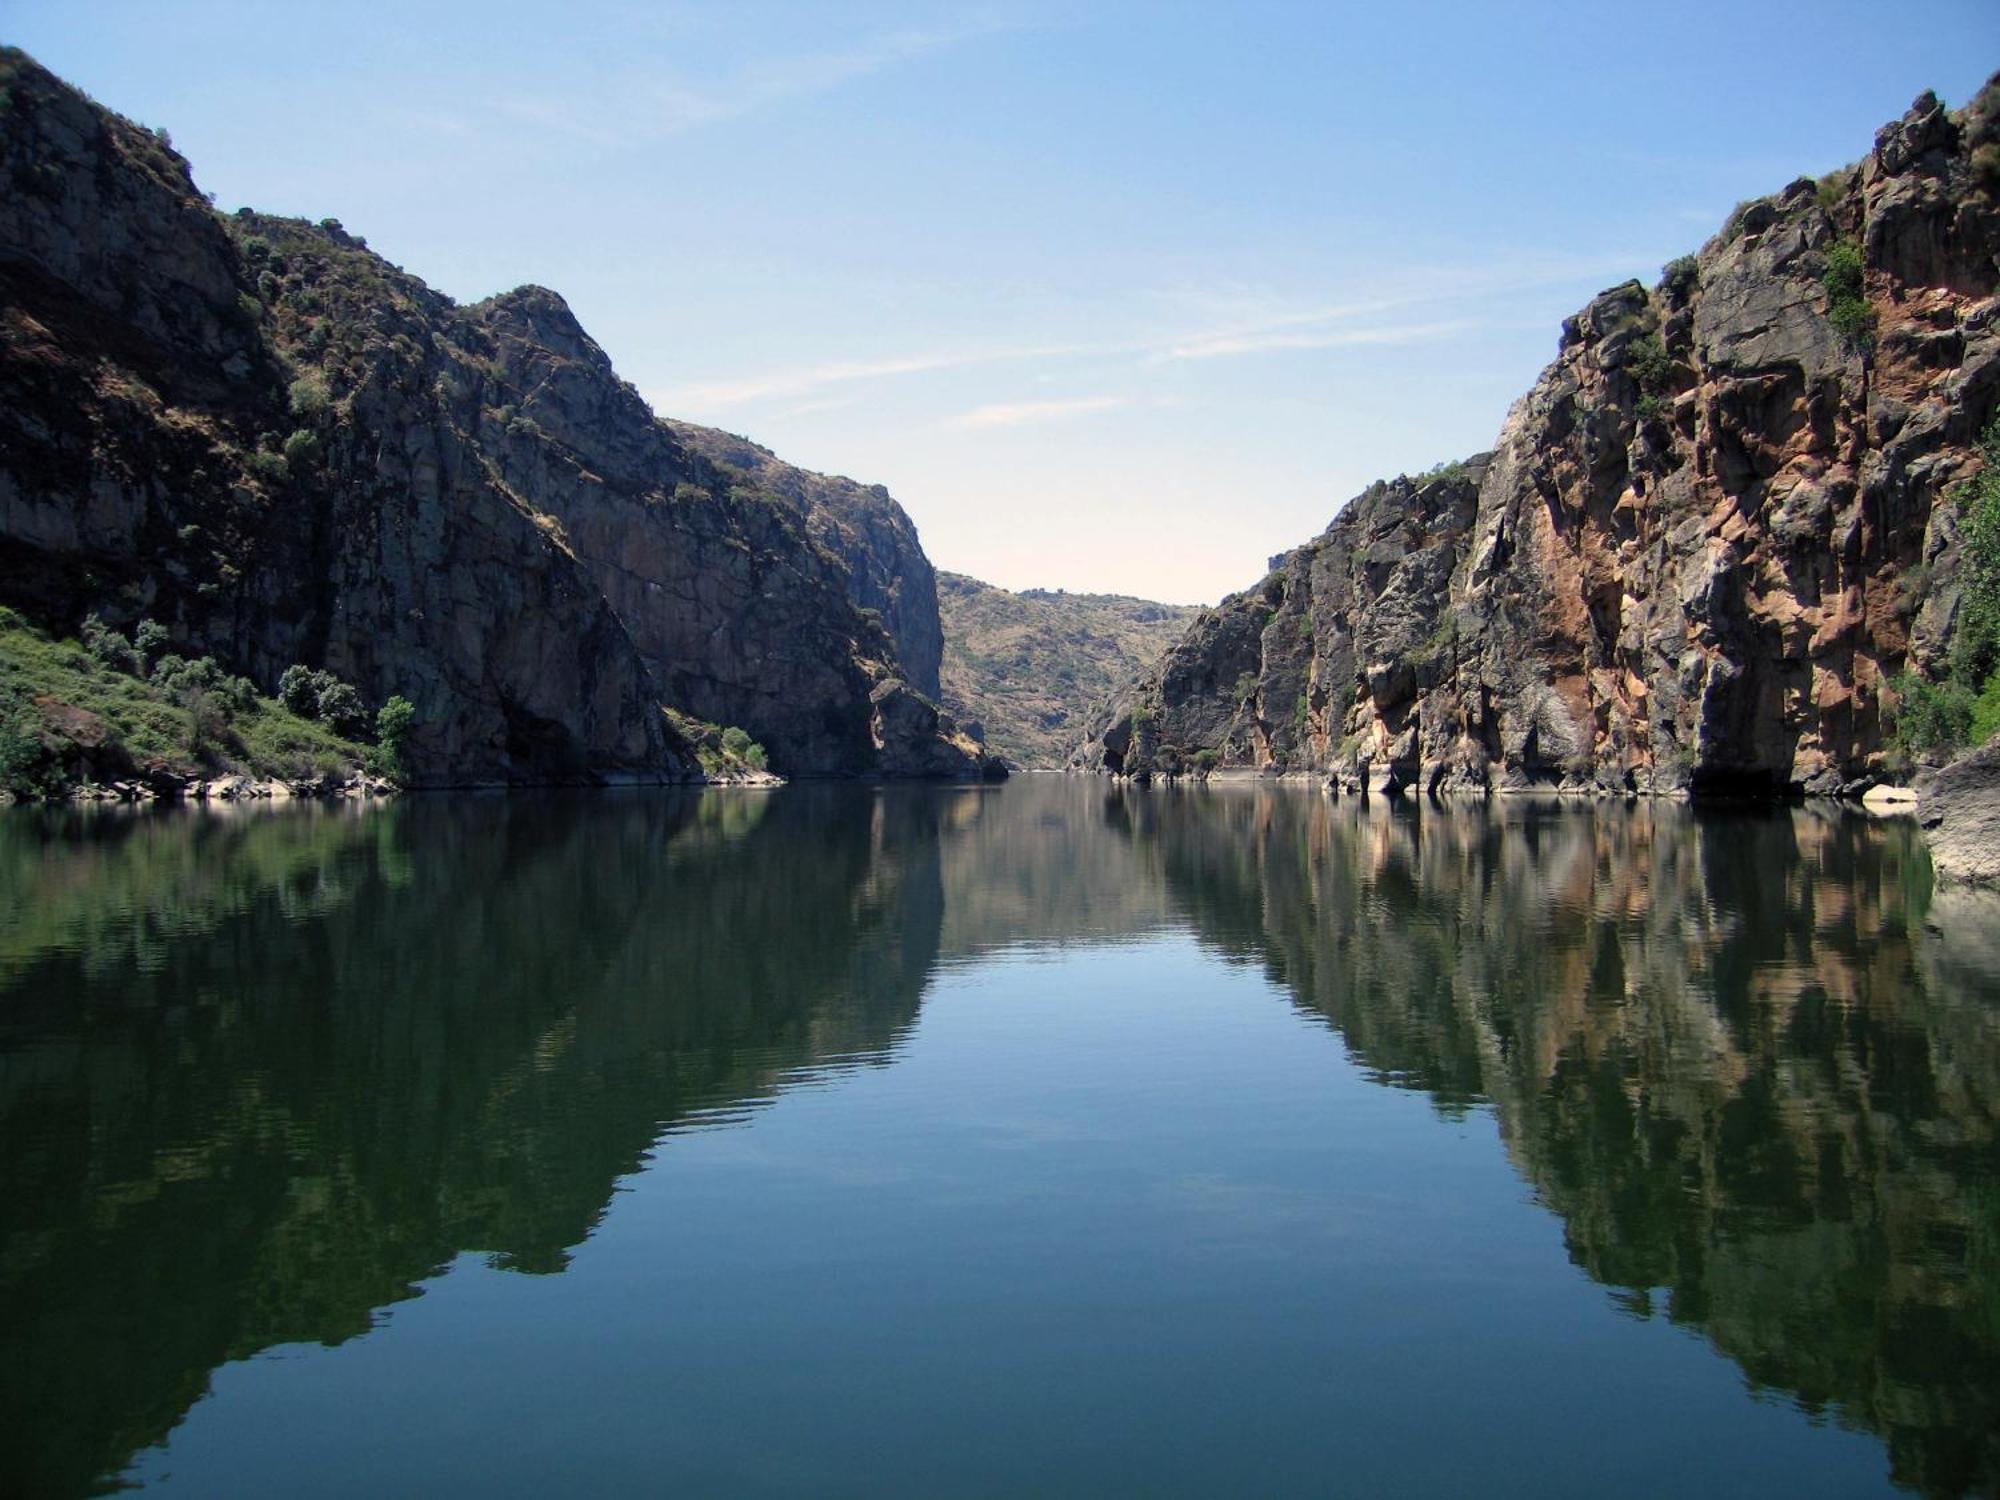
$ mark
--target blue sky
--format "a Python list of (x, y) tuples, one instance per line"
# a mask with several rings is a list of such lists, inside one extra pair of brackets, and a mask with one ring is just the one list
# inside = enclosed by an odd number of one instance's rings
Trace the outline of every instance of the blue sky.
[(1113, 590), (1196, 603), (1254, 583), (1269, 556), (1314, 534), (1367, 482), (1490, 446), (1509, 405), (1554, 353), (1559, 320), (1598, 290), (1700, 245), (1737, 202), (1857, 158), (1922, 87), (1962, 104), (2000, 63), (1997, 0), (1609, 6), (1509, 4), (931, 4), (277, 5), (11, 0), (0, 33), (119, 112), (168, 130), (218, 204), (338, 218), (390, 258), (465, 301), (529, 281), (553, 286), (660, 412), (744, 432), (798, 464), (888, 484), (914, 517), (935, 562), (1007, 585)]

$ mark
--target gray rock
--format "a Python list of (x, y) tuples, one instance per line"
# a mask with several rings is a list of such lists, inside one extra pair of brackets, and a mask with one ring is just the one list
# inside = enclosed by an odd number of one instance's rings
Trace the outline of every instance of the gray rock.
[(1995, 742), (1947, 767), (1928, 780), (1920, 792), (1918, 815), (1939, 876), (1971, 883), (2000, 883), (2000, 742)]

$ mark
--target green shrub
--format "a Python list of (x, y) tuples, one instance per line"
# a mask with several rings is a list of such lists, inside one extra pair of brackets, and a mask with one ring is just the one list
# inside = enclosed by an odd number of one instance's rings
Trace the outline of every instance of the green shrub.
[(302, 420), (316, 420), (330, 410), (331, 400), (330, 389), (324, 376), (317, 373), (310, 373), (292, 381), (288, 391), (289, 408), (293, 416)]
[(382, 704), (376, 715), (376, 736), (379, 744), (398, 756), (416, 719), (415, 705), (398, 693), (392, 696)]
[(1931, 683), (1907, 671), (1895, 680), (1894, 688), (1898, 702), (1895, 712), (1896, 739), (1904, 748), (1915, 752), (1950, 751), (1964, 744), (1972, 726), (1973, 695), (1963, 684), (1949, 680), (1940, 684)]
[(1699, 283), (1699, 263), (1694, 255), (1683, 255), (1668, 262), (1662, 269), (1662, 287), (1674, 300), (1683, 300)]
[(750, 769), (757, 772), (765, 772), (768, 768), (768, 756), (761, 744), (752, 742), (743, 753), (743, 760)]
[(277, 696), (284, 707), (296, 715), (309, 718), (314, 714), (322, 684), (319, 680), (323, 675), (301, 664), (294, 664), (286, 669), (280, 679)]
[(1421, 488), (1435, 482), (1455, 482), (1463, 480), (1468, 473), (1463, 461), (1453, 459), (1441, 462), (1420, 473), (1406, 476), (1414, 486)]
[(723, 748), (728, 754), (741, 758), (753, 742), (748, 732), (737, 726), (729, 726), (722, 731), (721, 742)]
[(1960, 565), (1962, 600), (1951, 657), (1952, 675), (1965, 684), (1983, 683), (2000, 669), (2000, 416), (1996, 416), (1981, 438), (1985, 469), (1955, 497), (1961, 511), (1962, 550)]
[(1220, 754), (1216, 749), (1206, 748), (1196, 752), (1193, 757), (1193, 761), (1198, 770), (1204, 774), (1212, 772), (1220, 765)]
[(1631, 341), (1625, 356), (1625, 365), (1643, 392), (1657, 396), (1665, 391), (1671, 382), (1673, 363), (1658, 333), (1650, 333)]
[(46, 779), (45, 752), (39, 714), (33, 704), (9, 687), (0, 683), (0, 790), (21, 795), (37, 795), (44, 789)]
[(358, 732), (365, 721), (365, 714), (359, 693), (350, 685), (330, 676), (319, 692), (315, 715), (320, 721), (340, 734), (347, 735)]
[(312, 466), (318, 461), (321, 448), (319, 439), (312, 431), (302, 428), (294, 431), (287, 437), (283, 449), (283, 457), (289, 471)]
[(255, 478), (268, 485), (279, 485), (284, 483), (289, 476), (289, 465), (282, 454), (257, 449), (244, 457), (244, 468)]
[(1976, 748), (1985, 745), (2000, 733), (2000, 671), (1989, 677), (1982, 692), (1972, 703), (1967, 743)]
[(164, 647), (169, 644), (170, 638), (164, 627), (150, 619), (142, 619), (134, 631), (133, 644), (137, 667), (142, 672), (148, 670), (150, 663), (162, 653)]
[(1860, 248), (1851, 240), (1840, 240), (1830, 247), (1826, 253), (1822, 284), (1829, 298), (1828, 318), (1850, 350), (1865, 352), (1873, 347), (1875, 332), (1874, 314), (1865, 297), (1865, 262)]
[(92, 613), (83, 622), (81, 637), (85, 649), (100, 663), (117, 671), (135, 673), (138, 669), (138, 656), (131, 642), (121, 633), (108, 626), (99, 615)]

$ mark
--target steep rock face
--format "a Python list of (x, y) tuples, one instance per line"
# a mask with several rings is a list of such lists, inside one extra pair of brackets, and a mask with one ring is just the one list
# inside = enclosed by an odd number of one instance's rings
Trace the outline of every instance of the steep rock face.
[[(1483, 788), (1843, 790), (1882, 775), (1889, 680), (1906, 665), (1940, 662), (1957, 608), (1958, 523), (1949, 496), (1978, 467), (1977, 438), (2000, 397), (2000, 206), (1991, 158), (2000, 139), (2000, 87), (1953, 116), (1926, 95), (1858, 167), (1741, 207), (1726, 230), (1650, 292), (1635, 281), (1604, 293), (1564, 326), (1557, 358), (1509, 415), (1493, 453), (1452, 474), (1368, 491), (1312, 545), (1280, 559), (1263, 583), (1212, 611), (1090, 735), (1075, 763), (1125, 771), (1172, 770), (1206, 751), (1225, 764), (1327, 770), (1348, 784)], [(1859, 296), (1843, 307), (1834, 283), (1850, 246), (1860, 259)]]
[(686, 447), (742, 477), (750, 487), (779, 499), (802, 519), (812, 540), (839, 559), (846, 570), (849, 598), (860, 608), (874, 611), (893, 642), (904, 677), (919, 693), (938, 699), (943, 644), (935, 570), (921, 547), (914, 523), (884, 487), (797, 468), (745, 437), (670, 419), (666, 424)]
[(337, 224), (214, 214), (161, 139), (99, 109), (17, 53), (6, 54), (0, 153), (10, 210), (0, 222), (0, 593), (44, 624), (72, 634), (87, 610), (124, 625), (145, 616), (268, 687), (292, 661), (327, 666), (374, 703), (400, 691), (419, 709), (409, 755), (423, 778), (449, 782), (679, 778), (694, 765), (660, 706), (747, 729), (788, 773), (960, 774), (977, 768), (976, 748), (901, 705), (893, 644), (849, 602), (845, 569), (788, 509), (733, 491), (731, 478), (660, 425), (554, 294), (530, 287), (463, 309), (372, 254)]

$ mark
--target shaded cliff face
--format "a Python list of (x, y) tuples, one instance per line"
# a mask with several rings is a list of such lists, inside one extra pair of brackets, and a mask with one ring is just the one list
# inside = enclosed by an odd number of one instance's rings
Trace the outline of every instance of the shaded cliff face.
[(789, 506), (804, 522), (813, 541), (839, 559), (845, 569), (850, 599), (860, 608), (874, 611), (893, 643), (903, 676), (920, 694), (938, 700), (943, 644), (935, 570), (921, 547), (914, 523), (884, 487), (797, 468), (745, 437), (670, 419), (666, 424), (684, 446), (741, 478), (744, 484)]
[(1635, 282), (1606, 292), (1564, 325), (1558, 357), (1509, 415), (1492, 454), (1434, 477), (1373, 488), (1256, 587), (1203, 617), (1137, 689), (1092, 729), (1076, 763), (1126, 771), (1172, 770), (1208, 750), (1223, 764), (1330, 771), (1346, 783), (1470, 790), (1538, 786), (1580, 789), (1791, 788), (1832, 793), (1882, 775), (1889, 680), (1905, 666), (1940, 662), (1955, 618), (1960, 537), (1951, 492), (1978, 467), (1977, 437), (2000, 399), (2000, 200), (2000, 89), (1992, 86), (1957, 116), (1926, 95), (1859, 166), (1740, 208), (1725, 231), (1650, 291)]
[(690, 775), (694, 764), (660, 706), (749, 730), (784, 772), (953, 774), (974, 768), (977, 755), (904, 688), (890, 639), (848, 601), (848, 573), (791, 509), (738, 489), (729, 473), (675, 441), (552, 292), (530, 287), (463, 309), (375, 256), (338, 226), (244, 214), (222, 221), (194, 189), (185, 164), (151, 134), (101, 110), (16, 53), (6, 54), (2, 150), (10, 211), (1, 222), (0, 592), (46, 626), (71, 634), (90, 609), (121, 625), (145, 616), (268, 687), (291, 662), (323, 665), (355, 684), (372, 705), (400, 691), (418, 706), (409, 755), (420, 776), (449, 781), (656, 779)]
[(1197, 610), (1124, 596), (1081, 594), (1045, 590), (1009, 591), (963, 575), (944, 573), (939, 580), (939, 605), (945, 631), (943, 702), (962, 724), (977, 728), (989, 750), (1020, 766), (1045, 770), (1062, 767), (1083, 728), (1115, 691), (1125, 688), (1187, 627)]

